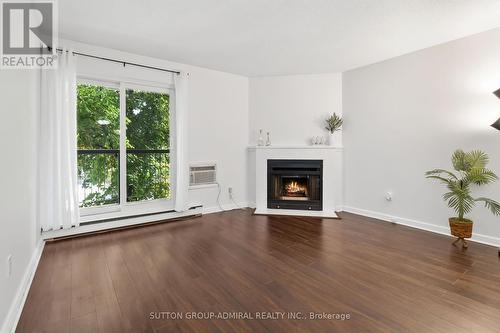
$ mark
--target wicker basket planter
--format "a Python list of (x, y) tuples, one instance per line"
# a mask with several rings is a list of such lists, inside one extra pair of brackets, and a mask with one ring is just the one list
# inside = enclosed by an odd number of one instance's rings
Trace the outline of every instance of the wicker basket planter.
[(473, 221), (468, 219), (461, 219), (454, 217), (453, 218), (449, 218), (449, 222), (451, 233), (453, 236), (457, 237), (457, 240), (453, 243), (455, 244), (460, 240), (464, 241), (463, 242), (463, 246), (466, 247), (468, 246), (466, 241), (464, 240), (467, 238), (471, 238), (472, 234), (473, 225)]
[(453, 218), (449, 218), (449, 223), (451, 231), (451, 234), (456, 237), (463, 238), (471, 238), (472, 234), (473, 225), (473, 221), (468, 219), (463, 219), (461, 220), (455, 217)]

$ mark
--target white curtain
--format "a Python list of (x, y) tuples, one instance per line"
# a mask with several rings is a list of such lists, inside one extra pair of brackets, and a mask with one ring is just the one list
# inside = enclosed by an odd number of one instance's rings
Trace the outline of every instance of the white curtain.
[(174, 199), (175, 203), (174, 207), (175, 211), (180, 212), (189, 209), (188, 198), (189, 174), (187, 144), (187, 132), (186, 128), (187, 124), (188, 108), (189, 73), (182, 72), (179, 74), (174, 74), (175, 94), (175, 141), (174, 139), (176, 159), (175, 195)]
[(53, 230), (78, 226), (77, 156), (76, 133), (76, 80), (75, 57), (71, 51), (64, 51), (58, 56), (58, 69), (41, 70), (41, 84), (38, 151), (38, 206), (40, 222), (43, 231)]

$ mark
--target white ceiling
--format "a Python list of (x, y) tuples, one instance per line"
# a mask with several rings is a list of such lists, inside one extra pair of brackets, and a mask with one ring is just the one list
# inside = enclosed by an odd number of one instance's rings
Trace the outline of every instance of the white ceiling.
[(60, 37), (68, 39), (154, 57), (250, 76), (257, 76), (337, 72), (341, 72), (500, 26), (500, 0), (176, 0), (61, 0), (59, 4)]

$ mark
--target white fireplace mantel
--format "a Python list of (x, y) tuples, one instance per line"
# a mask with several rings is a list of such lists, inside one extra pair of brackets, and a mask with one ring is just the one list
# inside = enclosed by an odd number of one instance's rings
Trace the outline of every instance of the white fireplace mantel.
[(248, 150), (253, 151), (251, 150), (272, 149), (321, 149), (334, 150), (338, 150), (342, 151), (343, 149), (344, 148), (340, 147), (325, 145), (271, 145), (269, 146), (250, 146), (249, 145)]
[[(331, 218), (337, 217), (335, 211), (341, 211), (343, 203), (343, 169), (342, 171), (343, 148), (324, 145), (274, 145), (270, 146), (252, 146), (248, 147), (249, 159), (249, 167), (250, 191), (249, 196), (255, 200), (256, 214), (283, 215), (312, 216)], [(267, 208), (267, 159), (316, 159), (323, 160), (323, 211), (318, 211), (271, 209)], [(254, 188), (251, 184), (255, 184)]]

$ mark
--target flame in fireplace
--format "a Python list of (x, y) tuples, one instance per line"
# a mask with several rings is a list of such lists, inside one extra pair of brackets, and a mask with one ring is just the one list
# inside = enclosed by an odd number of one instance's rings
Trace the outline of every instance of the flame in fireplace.
[(283, 195), (287, 196), (298, 197), (307, 197), (308, 193), (307, 186), (304, 185), (297, 181), (290, 181), (284, 184), (284, 191)]
[(302, 192), (306, 190), (295, 181), (293, 181), (289, 183), (285, 186), (286, 191), (292, 193)]

